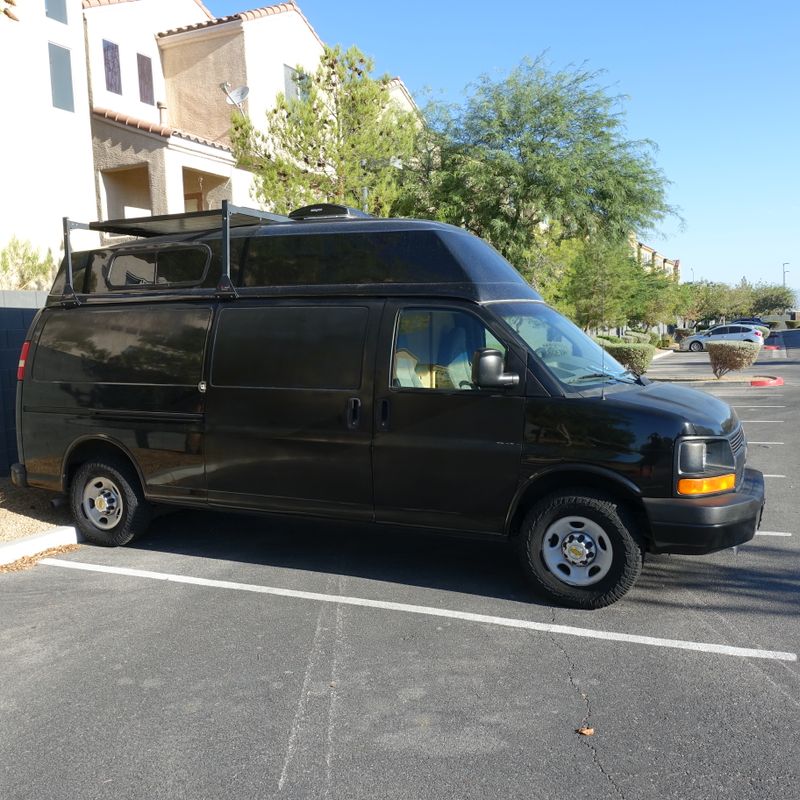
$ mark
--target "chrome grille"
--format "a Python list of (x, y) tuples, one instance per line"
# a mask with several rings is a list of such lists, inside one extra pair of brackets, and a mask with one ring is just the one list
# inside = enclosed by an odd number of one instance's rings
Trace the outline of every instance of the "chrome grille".
[(735, 470), (737, 487), (742, 478), (746, 461), (747, 449), (747, 443), (743, 428), (740, 424), (739, 427), (733, 432), (729, 438), (735, 461)]

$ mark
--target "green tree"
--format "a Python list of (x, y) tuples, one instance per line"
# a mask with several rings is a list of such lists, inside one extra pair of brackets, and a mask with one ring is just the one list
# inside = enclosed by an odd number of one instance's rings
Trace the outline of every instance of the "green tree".
[(628, 308), (628, 321), (642, 326), (648, 329), (660, 323), (671, 323), (675, 321), (680, 297), (676, 281), (670, 276), (657, 270), (647, 271), (640, 267), (634, 274)]
[(786, 309), (794, 307), (795, 301), (794, 292), (787, 287), (777, 284), (769, 284), (759, 283), (753, 289), (753, 300), (750, 314), (758, 316), (768, 314), (783, 313)]
[(599, 239), (585, 242), (570, 263), (565, 278), (562, 303), (570, 307), (573, 320), (585, 329), (606, 326), (625, 325), (629, 319), (633, 290), (637, 283), (642, 267), (635, 260), (626, 242), (609, 242)]
[(368, 188), (370, 209), (380, 214), (387, 214), (397, 195), (399, 178), (398, 164), (406, 162), (412, 155), (419, 122), (415, 115), (402, 110), (391, 100), (388, 76), (372, 78), (373, 62), (354, 47), (343, 52), (339, 46), (325, 49), (314, 74), (298, 73), (298, 97), (288, 98), (281, 92), (277, 97), (275, 108), (267, 112), (265, 126), (261, 129), (244, 115), (234, 113), (232, 137), (238, 164), (255, 172), (257, 200), (280, 214), (299, 206), (323, 201), (360, 206), (362, 188)]
[(55, 259), (49, 249), (44, 257), (30, 242), (12, 237), (6, 246), (0, 249), (0, 289), (5, 290), (42, 290), (50, 287), (56, 271)]
[(524, 61), (503, 80), (481, 77), (463, 107), (431, 106), (426, 113), (427, 121), (419, 156), (405, 173), (404, 192), (395, 208), (402, 213), (434, 218), (461, 225), (492, 242), (517, 267), (535, 261), (547, 243), (570, 239), (598, 238), (622, 241), (632, 230), (643, 231), (673, 211), (665, 200), (666, 180), (653, 162), (651, 142), (626, 139), (622, 114), (617, 110), (619, 101), (598, 84), (600, 73), (582, 69), (551, 72), (542, 58)]

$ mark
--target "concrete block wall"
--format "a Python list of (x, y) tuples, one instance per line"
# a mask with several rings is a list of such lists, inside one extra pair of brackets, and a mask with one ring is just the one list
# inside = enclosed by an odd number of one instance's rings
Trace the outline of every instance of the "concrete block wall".
[(20, 351), (30, 324), (39, 308), (44, 305), (47, 295), (46, 291), (0, 291), (0, 475), (9, 475), (10, 466), (17, 458), (15, 410), (16, 398), (16, 374)]

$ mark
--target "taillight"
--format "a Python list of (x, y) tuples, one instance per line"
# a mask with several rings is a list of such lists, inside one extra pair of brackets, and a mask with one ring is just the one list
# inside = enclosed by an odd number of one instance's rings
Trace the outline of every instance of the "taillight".
[(17, 378), (18, 382), (24, 380), (26, 363), (30, 345), (30, 341), (25, 341), (22, 346), (18, 363)]
[(760, 337), (763, 337), (763, 333), (761, 331), (757, 330), (754, 331), (755, 335), (756, 335)]

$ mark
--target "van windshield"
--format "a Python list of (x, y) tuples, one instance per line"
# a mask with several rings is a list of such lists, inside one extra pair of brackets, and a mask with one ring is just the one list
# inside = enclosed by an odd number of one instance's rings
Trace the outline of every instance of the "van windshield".
[(626, 369), (575, 325), (557, 312), (541, 302), (512, 301), (492, 304), (493, 311), (511, 328), (544, 363), (552, 375), (563, 385), (571, 389), (584, 388), (610, 381), (636, 383), (636, 376)]

